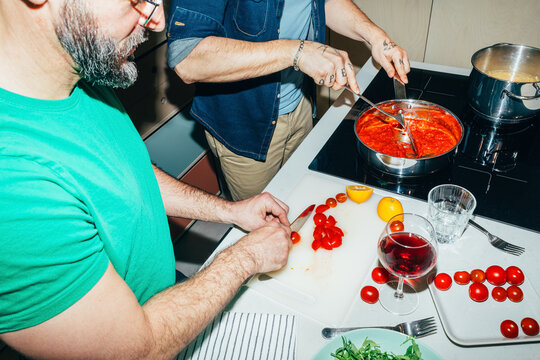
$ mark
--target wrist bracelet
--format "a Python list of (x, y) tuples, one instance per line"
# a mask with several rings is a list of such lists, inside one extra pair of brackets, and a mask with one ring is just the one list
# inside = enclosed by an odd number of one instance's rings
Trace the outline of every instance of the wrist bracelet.
[(299, 68), (297, 63), (301, 53), (303, 49), (304, 43), (304, 39), (301, 39), (300, 42), (300, 44), (293, 61), (293, 67), (296, 72), (297, 70), (298, 72)]

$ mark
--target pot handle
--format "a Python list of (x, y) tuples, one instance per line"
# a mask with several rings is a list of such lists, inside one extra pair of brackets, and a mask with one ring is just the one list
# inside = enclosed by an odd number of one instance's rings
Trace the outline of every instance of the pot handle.
[(536, 90), (536, 95), (529, 96), (525, 96), (517, 95), (505, 89), (502, 91), (501, 96), (505, 95), (513, 99), (524, 100), (532, 100), (540, 98), (540, 83), (534, 83), (533, 85)]

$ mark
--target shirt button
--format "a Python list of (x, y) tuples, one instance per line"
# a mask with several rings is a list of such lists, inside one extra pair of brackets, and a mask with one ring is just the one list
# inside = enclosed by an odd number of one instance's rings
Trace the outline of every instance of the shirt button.
[(279, 35), (280, 32), (280, 29), (278, 27), (277, 31)]
[(276, 121), (272, 121), (272, 125), (275, 125), (276, 123)]
[(278, 92), (277, 97), (278, 98), (280, 98), (280, 94)]

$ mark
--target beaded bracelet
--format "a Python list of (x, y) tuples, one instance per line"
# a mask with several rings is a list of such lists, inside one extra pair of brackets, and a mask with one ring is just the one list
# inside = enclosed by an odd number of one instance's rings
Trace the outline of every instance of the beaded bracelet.
[(300, 55), (303, 49), (304, 43), (304, 39), (302, 39), (301, 38), (299, 47), (293, 61), (293, 67), (296, 72), (297, 70), (298, 72), (299, 68), (297, 63)]

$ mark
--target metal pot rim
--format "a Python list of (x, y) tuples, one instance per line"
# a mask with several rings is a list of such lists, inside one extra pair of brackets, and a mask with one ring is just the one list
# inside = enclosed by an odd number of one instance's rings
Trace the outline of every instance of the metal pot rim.
[(445, 152), (434, 156), (428, 157), (414, 158), (398, 157), (385, 154), (377, 151), (368, 146), (362, 141), (358, 135), (357, 130), (356, 131), (358, 122), (367, 111), (373, 109), (373, 107), (369, 107), (362, 111), (358, 117), (355, 121), (354, 126), (354, 132), (357, 140), (364, 146), (371, 151), (382, 156), (387, 156), (391, 158), (397, 159), (401, 159), (416, 160), (418, 161), (434, 159), (444, 156), (455, 150), (461, 142), (464, 136), (464, 127), (459, 118), (452, 112), (446, 108), (435, 103), (423, 100), (409, 99), (405, 99), (399, 100), (394, 99), (390, 100), (386, 100), (375, 104), (378, 106), (385, 104), (392, 103), (404, 103), (421, 104), (435, 107), (443, 110), (449, 113), (456, 120), (460, 127), (461, 131), (460, 137), (456, 144), (452, 148)]
[(482, 53), (490, 49), (501, 47), (520, 48), (524, 48), (528, 49), (532, 51), (537, 51), (540, 55), (540, 49), (532, 46), (522, 44), (502, 43), (497, 43), (483, 48), (476, 51), (471, 57), (471, 62), (473, 69), (477, 71), (487, 77), (501, 82), (521, 84), (529, 84), (538, 83), (538, 81), (530, 81), (524, 82), (504, 80), (499, 79), (489, 75), (483, 71), (478, 68), (475, 64), (476, 58)]

